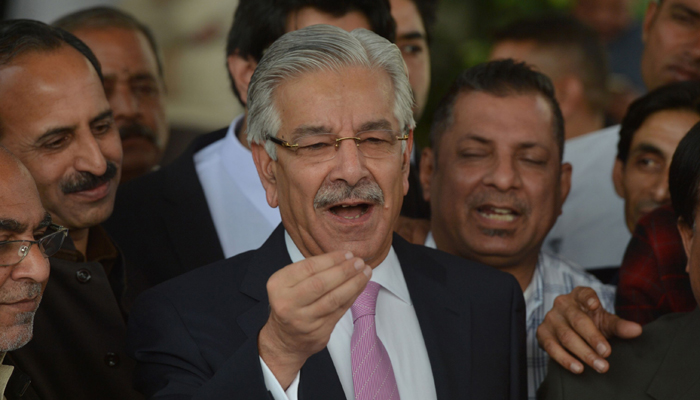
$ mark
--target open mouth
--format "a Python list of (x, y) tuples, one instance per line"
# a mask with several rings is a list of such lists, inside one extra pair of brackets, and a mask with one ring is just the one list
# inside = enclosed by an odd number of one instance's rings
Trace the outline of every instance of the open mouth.
[(349, 220), (357, 219), (366, 214), (370, 208), (370, 204), (364, 203), (360, 203), (358, 204), (343, 204), (335, 206), (329, 208), (329, 211), (333, 214), (342, 218)]
[(515, 220), (520, 214), (514, 210), (509, 208), (498, 207), (490, 206), (482, 206), (477, 208), (477, 211), (479, 215), (485, 218), (497, 221), (507, 222), (511, 222)]

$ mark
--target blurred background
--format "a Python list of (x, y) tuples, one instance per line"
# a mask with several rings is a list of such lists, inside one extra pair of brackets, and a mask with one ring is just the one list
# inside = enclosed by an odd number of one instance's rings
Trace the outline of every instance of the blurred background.
[[(0, 10), (3, 18), (32, 18), (49, 23), (66, 14), (82, 8), (98, 5), (110, 5), (124, 9), (152, 28), (163, 53), (167, 91), (167, 112), (173, 131), (204, 133), (227, 126), (242, 110), (231, 91), (225, 65), (225, 40), (238, 0), (0, 0)], [(431, 48), (432, 72), (432, 86), (426, 111), (416, 131), (416, 142), (426, 147), (432, 112), (437, 103), (459, 72), (465, 68), (486, 60), (490, 52), (491, 36), (495, 30), (518, 18), (547, 13), (570, 13), (592, 27), (599, 33), (607, 48), (611, 73), (610, 89), (614, 97), (631, 98), (645, 92), (639, 76), (639, 57), (641, 53), (641, 25), (644, 12), (649, 0), (439, 0), (438, 16)], [(613, 100), (609, 111), (611, 123), (616, 122), (614, 105), (624, 103)]]

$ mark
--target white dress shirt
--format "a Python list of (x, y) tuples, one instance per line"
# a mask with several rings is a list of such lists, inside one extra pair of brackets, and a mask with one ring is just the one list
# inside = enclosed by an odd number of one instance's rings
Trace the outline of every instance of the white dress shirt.
[(618, 125), (567, 140), (565, 144), (564, 160), (573, 166), (571, 190), (563, 206), (562, 213), (546, 238), (543, 247), (549, 252), (560, 256), (588, 269), (619, 266), (631, 236), (626, 224), (624, 210), (624, 200), (616, 194), (612, 179), (612, 171), (616, 157), (620, 126)]
[[(429, 400), (437, 398), (430, 362), (417, 318), (397, 256), (392, 247), (385, 260), (373, 270), (371, 280), (381, 285), (377, 300), (375, 319), (377, 334), (384, 345), (390, 357), (401, 400)], [(355, 399), (350, 352), (353, 329), (352, 311), (348, 310), (339, 321), (333, 330), (327, 347), (347, 400)], [(261, 362), (266, 386), (275, 400), (296, 400), (298, 395), (299, 373), (286, 392), (261, 358)], [(285, 231), (285, 242), (292, 262), (298, 262), (305, 258)]]
[(194, 156), (195, 168), (201, 184), (223, 252), (226, 258), (260, 247), (281, 221), (279, 211), (268, 205), (265, 192), (259, 177), (250, 151), (241, 144), (236, 135), (236, 127), (242, 122), (243, 114), (232, 122), (225, 137), (198, 151)]

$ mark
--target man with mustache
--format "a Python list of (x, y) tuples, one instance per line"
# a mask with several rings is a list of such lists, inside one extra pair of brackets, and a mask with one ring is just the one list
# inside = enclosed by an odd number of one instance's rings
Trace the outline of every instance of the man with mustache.
[[(195, 140), (183, 154), (166, 167), (122, 187), (116, 202), (115, 213), (105, 226), (124, 251), (128, 263), (145, 274), (153, 285), (193, 269), (259, 247), (280, 222), (279, 213), (265, 205), (265, 193), (256, 172), (246, 135), (247, 112), (236, 117), (228, 127), (202, 136)], [(349, 30), (362, 27), (393, 40), (395, 27), (390, 12), (388, 0), (241, 0), (236, 10), (228, 37), (226, 57), (233, 92), (243, 106), (247, 104), (248, 83), (266, 48), (284, 33), (315, 24), (330, 24)]]
[(169, 138), (169, 130), (164, 107), (164, 93), (163, 68), (154, 37), (149, 28), (125, 12), (109, 7), (96, 7), (79, 11), (65, 16), (54, 22), (53, 26), (64, 29), (72, 33), (90, 47), (95, 54), (101, 65), (104, 77), (104, 86), (122, 142), (123, 157), (121, 184), (153, 170), (161, 160)]
[(145, 292), (133, 309), (129, 326), (129, 350), (139, 363), (135, 386), (149, 397), (168, 399), (398, 399), (521, 399), (524, 394), (524, 308), (520, 289), (511, 275), (422, 246), (411, 245), (392, 232), (406, 191), (413, 130), (412, 99), (406, 69), (398, 47), (368, 30), (358, 29), (349, 33), (335, 26), (315, 25), (285, 34), (268, 48), (251, 79), (248, 95), (249, 115), (248, 136), (256, 166), (270, 207), (279, 207), (282, 222), (261, 248), (197, 269)]
[(132, 361), (123, 354), (126, 325), (125, 321), (133, 296), (126, 288), (136, 289), (135, 276), (127, 272), (119, 251), (100, 225), (111, 213), (119, 180), (122, 157), (121, 144), (109, 103), (105, 96), (99, 64), (87, 46), (68, 32), (35, 21), (17, 20), (0, 23), (0, 142), (24, 163), (36, 182), (43, 205), (56, 223), (69, 229), (69, 235), (62, 247), (51, 259), (51, 279), (46, 288), (42, 305), (36, 315), (36, 334), (30, 345), (8, 354), (7, 359), (32, 380), (26, 396), (44, 399), (131, 399), (140, 397), (131, 388)]
[(431, 229), (425, 245), (508, 272), (516, 277), (524, 294), (526, 306), (528, 385), (529, 398), (534, 400), (536, 391), (546, 374), (547, 358), (545, 352), (537, 347), (536, 330), (557, 295), (568, 293), (578, 284), (594, 287), (608, 310), (613, 310), (614, 288), (600, 283), (595, 277), (580, 270), (578, 265), (542, 251), (543, 241), (559, 215), (571, 184), (571, 165), (562, 161), (564, 142), (564, 122), (550, 79), (520, 63), (508, 59), (482, 64), (466, 71), (460, 75), (436, 110), (431, 131), (431, 148), (424, 150), (421, 165), (421, 179), (425, 197), (431, 204)]
[[(51, 224), (52, 219), (42, 206), (36, 186), (28, 170), (12, 154), (0, 145), (0, 226), (0, 364), (7, 353), (23, 346), (32, 338), (34, 316), (40, 301), (49, 276), (49, 263), (47, 258), (60, 248), (66, 233), (65, 229)], [(6, 365), (0, 365), (0, 397), (12, 400), (19, 398), (20, 394), (9, 381), (21, 379), (17, 374), (11, 378), (13, 367)]]

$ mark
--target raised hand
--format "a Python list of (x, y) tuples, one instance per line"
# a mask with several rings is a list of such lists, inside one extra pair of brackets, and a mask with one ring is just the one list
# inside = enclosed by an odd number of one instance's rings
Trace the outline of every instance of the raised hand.
[(344, 251), (335, 252), (309, 258), (287, 266), (272, 275), (266, 285), (271, 308), (269, 319), (260, 331), (258, 338), (258, 352), (283, 388), (287, 388), (308, 358), (325, 347), (336, 324), (364, 289), (373, 271), (359, 258), (354, 258), (352, 253)]

